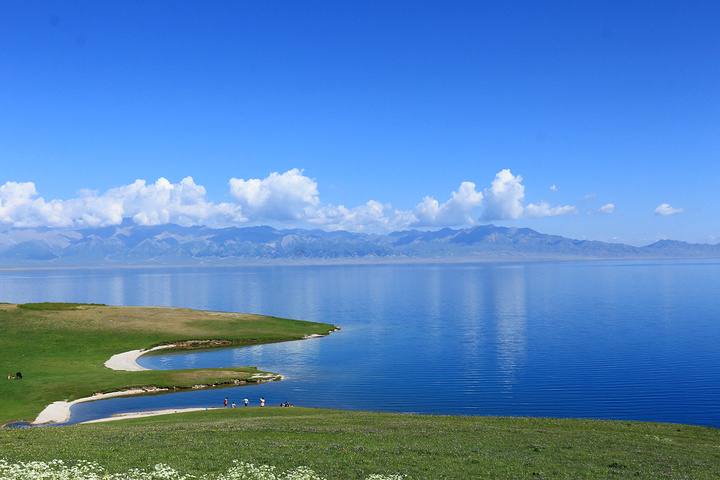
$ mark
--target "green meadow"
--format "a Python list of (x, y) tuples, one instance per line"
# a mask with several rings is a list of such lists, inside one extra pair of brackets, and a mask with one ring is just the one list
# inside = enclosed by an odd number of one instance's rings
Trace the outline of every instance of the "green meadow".
[(105, 423), (54, 428), (0, 429), (0, 452), (10, 462), (61, 459), (67, 462), (94, 460), (112, 472), (124, 472), (131, 468), (165, 464), (180, 472), (194, 475), (221, 474), (237, 460), (258, 465), (272, 465), (284, 471), (304, 465), (326, 479), (363, 479), (372, 474), (392, 475), (401, 474), (413, 479), (645, 478), (703, 479), (720, 478), (720, 431), (711, 428), (679, 425), (589, 420), (439, 416), (340, 411), (302, 408), (250, 407), (174, 414)]
[[(111, 474), (163, 464), (174, 469), (172, 475), (125, 477), (121, 478), (180, 478), (179, 474), (210, 478), (281, 478), (271, 476), (223, 476), (237, 461), (274, 467), (283, 472), (306, 466), (317, 474), (282, 478), (365, 479), (401, 475), (411, 479), (647, 478), (701, 479), (720, 478), (720, 430), (706, 427), (636, 422), (567, 419), (441, 416), (273, 407), (238, 407), (54, 428), (0, 429), (0, 458), (22, 470), (25, 461), (97, 462)], [(217, 343), (238, 345), (298, 339), (310, 334), (328, 334), (335, 326), (253, 315), (143, 307), (111, 307), (102, 305), (38, 304), (34, 305), (0, 305), (0, 321), (4, 334), (0, 342), (0, 364), (10, 372), (22, 371), (23, 380), (3, 381), (0, 397), (1, 421), (32, 420), (48, 403), (136, 386), (187, 386), (199, 383), (222, 385), (230, 379), (249, 379), (255, 368), (192, 370), (161, 372), (115, 372), (102, 366), (115, 353), (185, 340), (214, 340), (206, 347)], [(27, 478), (20, 475), (2, 478)]]
[(101, 393), (146, 386), (165, 388), (190, 388), (194, 385), (233, 385), (237, 382), (256, 382), (259, 371), (253, 367), (188, 370), (127, 372), (110, 370), (103, 365), (113, 355), (127, 351), (193, 340), (213, 340), (208, 343), (189, 344), (186, 348), (209, 347), (223, 345), (245, 345), (295, 340), (308, 335), (324, 335), (337, 328), (332, 325), (257, 315), (202, 311), (174, 308), (41, 303), (20, 305), (0, 304), (0, 364), (7, 371), (0, 373), (5, 378), (11, 373), (22, 372), (23, 379), (3, 381), (0, 391), (0, 424), (21, 420), (32, 421), (47, 405), (59, 400), (73, 400)]

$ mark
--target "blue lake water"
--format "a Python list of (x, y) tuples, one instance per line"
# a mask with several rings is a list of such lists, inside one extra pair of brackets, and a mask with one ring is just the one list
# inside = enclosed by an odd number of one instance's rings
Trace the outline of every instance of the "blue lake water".
[(63, 301), (134, 305), (157, 305), (264, 314), (331, 323), (343, 328), (327, 337), (269, 345), (175, 355), (145, 356), (139, 363), (150, 368), (189, 368), (250, 365), (287, 376), (283, 381), (259, 385), (107, 400), (76, 405), (72, 410), (72, 423), (129, 411), (193, 406), (219, 407), (226, 396), (239, 405), (245, 396), (256, 406), (262, 396), (271, 407), (286, 401), (299, 406), (440, 414), (573, 417), (672, 422), (720, 427), (720, 261), (598, 261), (586, 262), (319, 266), (93, 269), (0, 272), (0, 301), (19, 303), (35, 301)]

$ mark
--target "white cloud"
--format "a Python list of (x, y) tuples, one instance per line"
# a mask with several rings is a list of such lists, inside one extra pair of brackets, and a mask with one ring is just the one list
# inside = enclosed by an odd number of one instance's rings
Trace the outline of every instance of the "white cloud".
[(608, 203), (597, 209), (593, 210), (587, 210), (586, 213), (588, 215), (603, 215), (610, 214), (614, 213), (615, 209), (615, 205), (611, 203)]
[(65, 201), (57, 200), (47, 202), (42, 198), (33, 198), (38, 195), (32, 182), (22, 183), (8, 182), (0, 188), (0, 223), (10, 224), (16, 227), (97, 227), (120, 224), (124, 218), (132, 218), (135, 223), (143, 225), (154, 225), (173, 223), (186, 226), (213, 223), (230, 224), (247, 220), (240, 216), (240, 207), (229, 204), (216, 204), (205, 201), (205, 188), (195, 184), (191, 177), (187, 177), (178, 184), (173, 184), (161, 177), (156, 183), (147, 185), (144, 180), (138, 180), (132, 184), (111, 189), (102, 195), (88, 190), (82, 190), (79, 197)]
[(666, 203), (663, 203), (655, 209), (654, 214), (661, 216), (668, 216), (685, 212), (684, 208), (675, 208)]
[(0, 223), (11, 224), (17, 227), (35, 227), (45, 225), (55, 227), (61, 227), (72, 226), (72, 221), (64, 215), (62, 202), (58, 201), (45, 202), (43, 198), (37, 198), (37, 192), (33, 182), (7, 182), (0, 187)]
[(361, 232), (366, 231), (371, 232), (392, 230), (394, 212), (389, 204), (383, 204), (374, 200), (370, 200), (364, 205), (349, 209), (343, 206), (339, 206), (327, 205), (313, 212), (313, 216), (307, 219), (309, 223), (324, 226), (326, 229), (335, 231), (339, 230), (343, 230), (355, 232)]
[(135, 223), (142, 225), (156, 225), (168, 223), (174, 223), (185, 226), (206, 224), (210, 219), (218, 220), (222, 223), (244, 221), (238, 208), (229, 204), (215, 204), (205, 200), (206, 192), (204, 187), (196, 184), (191, 177), (186, 177), (178, 184), (172, 184), (164, 178), (160, 178), (155, 184), (146, 185), (144, 180), (139, 180), (131, 185), (110, 190), (105, 197), (114, 200), (116, 206), (121, 205), (125, 217), (131, 217)]
[(550, 190), (554, 191), (552, 192), (556, 192), (558, 191), (558, 187), (554, 184), (550, 186)]
[(531, 218), (547, 217), (551, 216), (566, 215), (573, 215), (577, 213), (577, 208), (569, 205), (552, 207), (548, 203), (543, 201), (536, 205), (531, 203), (526, 206), (524, 210), (524, 217)]
[(240, 206), (244, 216), (253, 221), (274, 221), (301, 220), (315, 207), (319, 204), (317, 185), (315, 181), (303, 175), (301, 170), (293, 169), (281, 174), (274, 172), (264, 180), (254, 179), (246, 180), (234, 178), (230, 179), (230, 192)]
[(205, 199), (206, 191), (204, 187), (196, 184), (191, 177), (186, 177), (178, 184), (173, 184), (164, 178), (160, 178), (153, 184), (147, 184), (145, 180), (137, 180), (132, 184), (111, 189), (105, 195), (83, 197), (69, 202), (79, 210), (84, 208), (85, 212), (82, 222), (92, 226), (107, 225), (115, 225), (121, 223), (123, 218), (131, 218), (138, 225), (157, 225), (172, 223), (184, 226), (201, 225), (213, 222), (227, 224), (246, 220), (240, 214), (239, 207), (229, 204), (215, 204)]
[(533, 218), (563, 215), (572, 215), (577, 213), (577, 208), (569, 205), (561, 206), (552, 206), (543, 201), (538, 204), (531, 203), (526, 206), (521, 205), (525, 195), (521, 175), (513, 176), (509, 169), (504, 169), (498, 173), (490, 188), (485, 189), (485, 208), (481, 218), (485, 220), (513, 220), (521, 218)]
[(416, 220), (412, 226), (455, 226), (473, 224), (473, 212), (482, 206), (483, 194), (475, 190), (476, 185), (471, 182), (463, 182), (457, 192), (452, 192), (451, 199), (444, 204), (440, 205), (438, 201), (429, 196), (425, 197), (422, 202), (415, 207), (414, 213)]
[(597, 210), (596, 212), (600, 214), (610, 214), (614, 212), (615, 208), (614, 204), (610, 203), (608, 203)]
[(486, 205), (482, 217), (485, 220), (509, 220), (521, 218), (524, 210), (521, 202), (524, 198), (524, 186), (520, 183), (522, 179), (521, 175), (513, 176), (509, 169), (505, 169), (497, 173), (489, 189), (485, 189), (485, 195)]
[[(74, 228), (119, 225), (127, 218), (140, 225), (157, 225), (171, 223), (187, 226), (195, 225), (226, 226), (250, 223), (282, 223), (300, 227), (314, 225), (327, 230), (343, 230), (379, 233), (416, 227), (459, 227), (476, 224), (475, 215), (484, 207), (481, 217), (486, 220), (501, 219), (506, 220), (575, 214), (577, 209), (572, 206), (552, 206), (545, 202), (523, 206), (524, 188), (521, 176), (513, 176), (509, 169), (498, 172), (490, 187), (481, 192), (473, 182), (462, 182), (443, 204), (428, 195), (411, 211), (398, 210), (387, 204), (372, 199), (360, 206), (349, 208), (342, 205), (321, 204), (316, 181), (304, 175), (302, 170), (293, 169), (281, 174), (275, 172), (263, 179), (229, 179), (229, 189), (234, 202), (217, 204), (207, 200), (206, 188), (195, 183), (192, 177), (187, 177), (175, 184), (162, 177), (152, 184), (140, 179), (131, 184), (120, 186), (101, 193), (86, 189), (79, 191), (75, 199), (46, 201), (39, 196), (33, 183), (8, 182), (0, 187), (0, 223), (17, 227), (36, 227), (41, 226)], [(609, 203), (600, 210), (609, 213), (614, 207)]]

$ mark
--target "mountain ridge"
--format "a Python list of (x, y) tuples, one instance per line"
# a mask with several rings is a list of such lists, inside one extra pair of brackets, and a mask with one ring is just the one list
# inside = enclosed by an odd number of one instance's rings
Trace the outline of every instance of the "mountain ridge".
[(307, 262), (316, 263), (339, 262), (467, 261), (542, 259), (720, 258), (720, 244), (694, 244), (673, 240), (662, 240), (643, 247), (592, 240), (578, 240), (556, 235), (540, 233), (527, 227), (503, 227), (490, 224), (461, 229), (419, 230), (396, 231), (385, 235), (339, 231), (308, 230), (295, 228), (281, 230), (268, 226), (214, 228), (205, 226), (184, 227), (174, 224), (143, 226), (126, 221), (117, 226), (78, 229), (12, 228), (0, 229), (0, 267), (27, 266), (142, 265), (210, 265), (280, 262)]

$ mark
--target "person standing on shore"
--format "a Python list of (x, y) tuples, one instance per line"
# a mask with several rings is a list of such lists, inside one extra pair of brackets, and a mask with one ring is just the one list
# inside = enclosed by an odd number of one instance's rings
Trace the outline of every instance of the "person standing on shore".
[(245, 407), (247, 407), (249, 403), (249, 401), (247, 397), (244, 399), (244, 403)]
[(261, 405), (261, 407), (264, 407), (265, 403), (265, 401), (264, 397), (260, 399)]
[(225, 398), (224, 401), (224, 407), (227, 408), (228, 400), (228, 398)]

